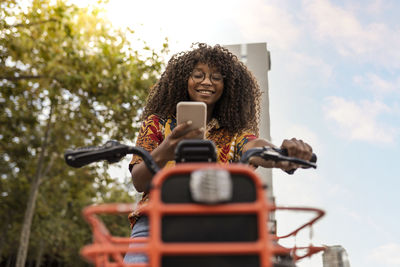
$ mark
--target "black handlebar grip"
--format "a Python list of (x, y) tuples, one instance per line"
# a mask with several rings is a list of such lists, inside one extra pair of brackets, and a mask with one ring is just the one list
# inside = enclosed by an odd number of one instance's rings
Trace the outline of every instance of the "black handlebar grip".
[[(273, 148), (274, 150), (284, 156), (288, 156), (288, 152), (287, 149)], [(313, 163), (316, 163), (317, 161), (317, 157), (315, 153), (312, 153), (312, 156), (310, 160), (309, 161)]]
[(88, 147), (80, 148), (73, 150), (70, 149), (65, 151), (64, 156), (65, 160), (68, 165), (73, 167), (78, 168), (97, 161), (106, 160), (111, 163), (119, 161), (123, 157), (127, 154), (129, 147), (124, 145), (119, 144), (117, 141), (108, 141), (105, 145), (98, 147)]

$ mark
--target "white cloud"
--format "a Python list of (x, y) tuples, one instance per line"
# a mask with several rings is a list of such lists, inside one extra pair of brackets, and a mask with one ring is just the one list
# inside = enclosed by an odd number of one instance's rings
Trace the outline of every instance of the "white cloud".
[(388, 266), (400, 266), (400, 244), (396, 243), (387, 243), (389, 244), (382, 245), (376, 248), (371, 252), (370, 257), (373, 260), (377, 262), (377, 266), (382, 266), (382, 264), (386, 264)]
[(334, 96), (326, 98), (324, 109), (325, 115), (329, 120), (333, 120), (338, 127), (337, 132), (343, 137), (352, 140), (357, 140), (375, 143), (388, 143), (386, 144), (394, 143), (398, 129), (391, 127), (380, 122), (379, 117), (380, 114), (391, 112), (391, 109), (383, 103), (378, 101), (373, 102), (367, 101), (362, 101), (358, 103)]
[(366, 41), (377, 39), (374, 34), (366, 32), (355, 16), (351, 13), (339, 7), (335, 6), (326, 0), (320, 1), (304, 1), (305, 5), (305, 12), (310, 15), (310, 19), (313, 23), (314, 29), (320, 38), (332, 41), (338, 46), (340, 52), (344, 54), (352, 53), (363, 53), (369, 48)]
[(164, 41), (165, 37), (168, 37), (171, 52), (174, 53), (189, 49), (191, 44), (195, 42), (206, 42), (212, 45), (216, 43), (226, 43), (228, 39), (238, 39), (239, 31), (225, 31), (232, 19), (232, 14), (237, 7), (236, 2), (205, 0), (200, 2), (190, 1), (183, 2), (178, 0), (164, 1), (153, 0), (145, 1), (132, 1), (114, 0), (109, 2), (107, 10), (108, 16), (112, 22), (116, 25), (124, 27), (128, 26), (134, 29), (137, 36), (149, 43), (151, 47), (158, 48)]
[(377, 15), (384, 11), (385, 1), (386, 0), (374, 0), (367, 3), (361, 3), (366, 6), (365, 7), (368, 14)]
[(356, 222), (354, 223), (361, 224), (361, 222), (364, 226), (368, 226), (370, 232), (378, 233), (378, 234), (386, 239), (390, 239), (392, 236), (391, 232), (390, 232), (385, 228), (379, 224), (379, 220), (376, 220), (378, 219), (370, 216), (372, 215), (368, 214), (360, 213), (359, 211), (355, 210), (350, 210), (349, 207), (341, 207), (338, 209), (341, 209), (344, 216), (351, 218)]
[(245, 39), (244, 42), (266, 41), (274, 46), (274, 47), (284, 49), (292, 48), (301, 36), (300, 29), (293, 21), (292, 15), (287, 11), (275, 4), (259, 0), (254, 1), (248, 1), (242, 2), (242, 4), (239, 8), (235, 9), (235, 17), (238, 25)]
[(360, 75), (353, 77), (353, 81), (357, 84), (364, 87), (378, 96), (385, 95), (395, 92), (400, 92), (400, 78), (395, 81), (389, 81), (385, 79), (374, 73), (368, 73), (362, 76)]
[(367, 60), (377, 62), (386, 66), (390, 65), (400, 67), (400, 51), (396, 48), (400, 46), (400, 38), (399, 29), (391, 29), (390, 26), (380, 21), (375, 21), (368, 24), (362, 23), (352, 11), (333, 5), (329, 0), (304, 0), (304, 9), (309, 19), (310, 26), (310, 30), (314, 32), (319, 39), (324, 40), (334, 45), (340, 54), (347, 56), (355, 56), (361, 60)]
[[(272, 59), (276, 58), (274, 57), (280, 58), (280, 62), (272, 61), (273, 71), (277, 70), (282, 72), (283, 77), (286, 79), (296, 79), (296, 84), (300, 85), (305, 84), (309, 85), (312, 82), (319, 83), (327, 83), (332, 80), (333, 74), (333, 66), (329, 62), (325, 62), (322, 58), (312, 54), (300, 53), (294, 50), (286, 51), (278, 51), (272, 54)], [(274, 67), (276, 64), (276, 68)]]

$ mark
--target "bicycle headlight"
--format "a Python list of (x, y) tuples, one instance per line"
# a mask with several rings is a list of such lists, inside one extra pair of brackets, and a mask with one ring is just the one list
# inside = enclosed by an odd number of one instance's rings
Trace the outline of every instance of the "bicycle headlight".
[(190, 182), (190, 189), (192, 198), (196, 202), (210, 204), (214, 204), (224, 202), (231, 200), (233, 188), (230, 174), (228, 171), (220, 169), (201, 169), (191, 173)]

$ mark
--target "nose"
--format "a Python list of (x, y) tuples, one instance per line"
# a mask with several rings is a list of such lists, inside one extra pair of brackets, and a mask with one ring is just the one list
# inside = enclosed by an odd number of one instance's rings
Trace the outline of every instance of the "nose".
[(205, 77), (203, 81), (202, 80), (202, 84), (212, 85), (211, 76), (212, 75), (205, 75)]

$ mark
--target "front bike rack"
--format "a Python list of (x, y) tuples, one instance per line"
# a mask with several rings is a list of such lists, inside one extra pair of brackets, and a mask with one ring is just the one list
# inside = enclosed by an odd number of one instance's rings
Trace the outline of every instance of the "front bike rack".
[[(133, 204), (106, 204), (90, 206), (84, 209), (83, 215), (91, 226), (93, 233), (93, 243), (84, 247), (81, 251), (82, 256), (97, 266), (111, 267), (122, 266), (142, 267), (146, 266), (157, 267), (162, 266), (162, 257), (172, 255), (184, 256), (195, 255), (199, 256), (210, 255), (257, 255), (259, 262), (259, 266), (272, 267), (272, 256), (277, 255), (290, 255), (296, 261), (324, 250), (326, 248), (311, 245), (304, 247), (284, 247), (277, 245), (277, 241), (290, 237), (294, 237), (301, 231), (317, 222), (324, 215), (324, 211), (315, 208), (297, 207), (278, 207), (270, 204), (265, 197), (265, 191), (257, 174), (250, 168), (241, 164), (224, 165), (200, 163), (187, 163), (160, 171), (154, 178), (149, 203), (141, 208), (141, 212), (149, 217), (150, 229), (150, 236), (145, 238), (138, 238), (133, 240), (127, 237), (113, 237), (96, 214), (127, 214), (133, 211)], [(166, 180), (173, 175), (181, 175), (189, 173), (200, 168), (209, 168), (209, 167), (226, 169), (229, 173), (244, 175), (255, 185), (256, 191), (255, 201), (248, 203), (226, 203), (215, 205), (206, 205), (195, 203), (163, 203), (161, 189)], [(249, 214), (255, 215), (257, 219), (257, 228), (258, 238), (251, 242), (183, 242), (163, 242), (162, 237), (162, 218), (169, 215), (188, 216), (217, 215), (239, 216)], [(296, 228), (288, 234), (281, 236), (272, 235), (268, 232), (267, 223), (269, 212), (280, 210), (308, 212), (313, 212), (317, 215), (304, 224)], [(136, 253), (147, 254), (149, 258), (149, 263), (123, 263), (124, 253)], [(307, 251), (302, 256), (299, 251)]]

